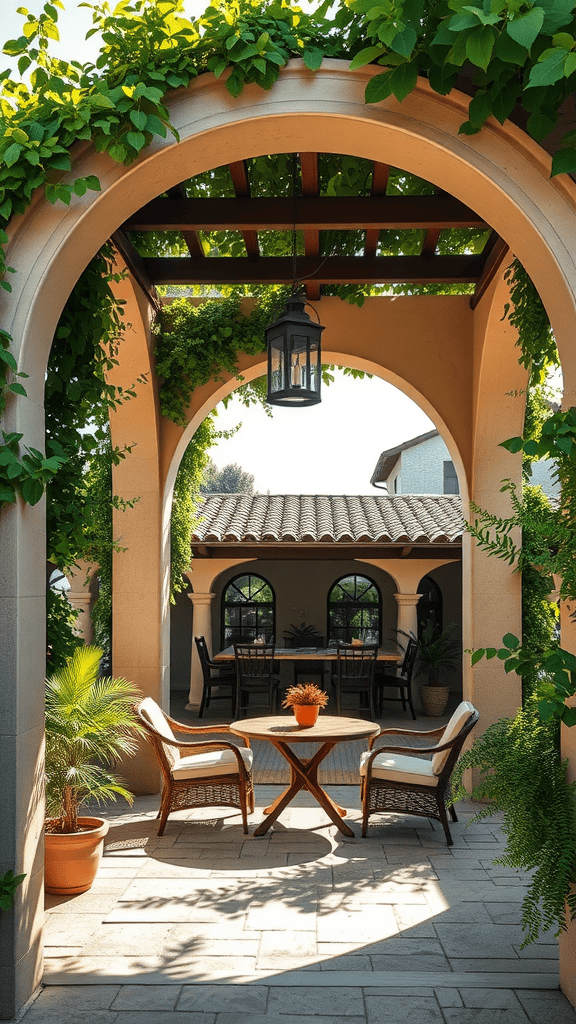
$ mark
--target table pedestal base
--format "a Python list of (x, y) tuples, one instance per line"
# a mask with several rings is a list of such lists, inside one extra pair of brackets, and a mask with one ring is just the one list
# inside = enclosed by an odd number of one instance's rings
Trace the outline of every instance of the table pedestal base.
[(335, 746), (335, 742), (328, 741), (323, 744), (312, 758), (299, 758), (287, 743), (274, 738), (270, 740), (291, 766), (291, 783), (284, 791), (264, 812), (267, 816), (254, 832), (254, 836), (263, 836), (300, 790), (305, 789), (311, 793), (338, 829), (344, 836), (354, 838), (354, 832), (341, 818), (347, 813), (345, 809), (336, 804), (322, 788), (318, 781), (318, 767), (330, 751)]

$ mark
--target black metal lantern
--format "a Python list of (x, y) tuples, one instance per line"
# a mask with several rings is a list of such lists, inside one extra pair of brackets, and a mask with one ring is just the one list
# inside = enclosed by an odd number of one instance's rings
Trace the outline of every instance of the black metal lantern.
[(301, 407), (317, 404), (321, 401), (321, 350), (320, 339), (324, 326), (313, 322), (304, 310), (306, 300), (302, 295), (294, 294), (288, 299), (284, 313), (265, 330), (268, 355), (268, 389), (267, 400), (270, 404), (285, 407)]

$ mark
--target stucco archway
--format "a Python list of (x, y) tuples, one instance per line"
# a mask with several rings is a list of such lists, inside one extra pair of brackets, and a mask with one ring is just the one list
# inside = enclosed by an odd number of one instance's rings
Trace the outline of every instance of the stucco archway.
[[(460, 136), (457, 129), (467, 115), (467, 98), (457, 93), (445, 98), (435, 95), (423, 80), (401, 106), (393, 98), (370, 108), (363, 103), (365, 81), (379, 69), (350, 72), (345, 62), (327, 60), (315, 75), (293, 60), (268, 94), (251, 85), (238, 99), (232, 99), (222, 83), (203, 75), (187, 90), (173, 95), (168, 105), (181, 142), (157, 139), (132, 167), (121, 167), (83, 142), (74, 150), (72, 178), (95, 173), (103, 190), (73, 201), (70, 209), (48, 206), (39, 194), (26, 214), (11, 223), (8, 262), (16, 269), (11, 296), (3, 293), (3, 326), (12, 333), (20, 369), (30, 374), (27, 398), (12, 402), (7, 412), (5, 429), (24, 432), (26, 443), (43, 448), (43, 377), (54, 329), (70, 290), (91, 256), (128, 215), (163, 190), (189, 176), (230, 161), (271, 152), (318, 150), (341, 152), (344, 137), (347, 153), (397, 165), (423, 176), (474, 208), (495, 228), (517, 254), (536, 283), (554, 326), (570, 394), (576, 390), (576, 356), (571, 349), (576, 307), (576, 268), (568, 240), (574, 236), (576, 202), (573, 182), (563, 177), (549, 181), (549, 156), (515, 126), (489, 123), (477, 137)], [(41, 837), (42, 807), (37, 785), (43, 737), (42, 707), (44, 590), (44, 512), (42, 502), (34, 508), (17, 506), (4, 510), (0, 522), (0, 546), (5, 557), (0, 597), (3, 642), (0, 652), (0, 672), (6, 684), (0, 697), (3, 791), (13, 828), (1, 837), (0, 860), (28, 873), (24, 891), (28, 913), (21, 915), (19, 929), (2, 935), (5, 968), (1, 1014), (12, 1015), (39, 982), (41, 966)], [(490, 374), (487, 362), (481, 369), (479, 348), (473, 358), (472, 375), (477, 384), (481, 373)], [(163, 545), (159, 524), (151, 538), (159, 559)], [(473, 445), (470, 432), (470, 465), (487, 454)], [(490, 351), (488, 359), (497, 370), (498, 352)]]

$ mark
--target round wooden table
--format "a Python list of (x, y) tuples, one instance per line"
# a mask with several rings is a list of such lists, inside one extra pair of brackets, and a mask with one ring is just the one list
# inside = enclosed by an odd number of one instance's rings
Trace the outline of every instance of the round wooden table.
[[(300, 727), (293, 717), (287, 715), (239, 720), (230, 725), (231, 732), (248, 740), (264, 740), (272, 743), (290, 765), (291, 773), (290, 784), (271, 806), (263, 810), (267, 816), (254, 832), (255, 837), (264, 835), (282, 812), (302, 788), (308, 790), (314, 797), (343, 835), (353, 838), (354, 832), (343, 820), (346, 810), (334, 803), (318, 782), (318, 766), (337, 743), (376, 736), (380, 730), (379, 724), (370, 721), (323, 715), (320, 713), (317, 723), (311, 727)], [(312, 758), (299, 758), (291, 748), (294, 743), (320, 743), (318, 751)]]

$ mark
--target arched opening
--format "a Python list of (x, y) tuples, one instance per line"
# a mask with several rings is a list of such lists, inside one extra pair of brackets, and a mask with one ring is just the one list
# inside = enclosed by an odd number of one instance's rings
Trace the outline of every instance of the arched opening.
[[(351, 73), (340, 62), (328, 61), (314, 78), (296, 62), (282, 74), (277, 86), (264, 96), (252, 87), (232, 106), (222, 84), (206, 76), (171, 102), (171, 115), (180, 132), (181, 144), (159, 141), (131, 168), (112, 166), (108, 158), (84, 146), (74, 154), (74, 177), (92, 172), (100, 177), (103, 192), (97, 197), (88, 195), (64, 212), (38, 203), (11, 230), (9, 261), (17, 270), (12, 295), (3, 295), (21, 369), (31, 374), (27, 399), (11, 404), (6, 429), (23, 430), (29, 443), (42, 449), (42, 396), (44, 368), (56, 322), (80, 269), (128, 214), (196, 171), (270, 151), (333, 151), (335, 135), (348, 137), (349, 152), (415, 170), (425, 165), (429, 179), (475, 209), (498, 230), (527, 267), (549, 311), (562, 356), (569, 401), (576, 391), (576, 367), (572, 351), (576, 282), (573, 256), (567, 243), (574, 220), (574, 189), (571, 181), (548, 181), (549, 161), (543, 151), (512, 126), (489, 125), (481, 136), (466, 138), (457, 134), (468, 100), (453, 93), (448, 101), (433, 95), (424, 82), (401, 107), (392, 99), (369, 109), (363, 103), (364, 86), (374, 69)], [(37, 623), (43, 619), (43, 515), (41, 507), (8, 509), (0, 525), (0, 541), (8, 566), (1, 598), (2, 624), (15, 641), (2, 650), (6, 708), (5, 792), (14, 806), (25, 870), (30, 870), (30, 907), (35, 906), (41, 872), (27, 836), (39, 836), (42, 813), (36, 782), (42, 742), (41, 687), (45, 641)], [(518, 414), (501, 392), (517, 386), (516, 376), (503, 372), (502, 362), (514, 364), (513, 333), (499, 325), (504, 289), (498, 280), (487, 292), (470, 326), (469, 378), (455, 352), (451, 365), (466, 379), (468, 403), (454, 403), (445, 392), (436, 407), (448, 437), (457, 438), (469, 494), (480, 502), (497, 494), (501, 466), (489, 463), (495, 441), (513, 433)], [(159, 567), (165, 563), (170, 496), (177, 463), (175, 452), (185, 442), (181, 431), (161, 428), (154, 414), (152, 484), (143, 457), (137, 484), (152, 512), (147, 527), (141, 527), (140, 550), (153, 552), (151, 590), (141, 596), (139, 634), (117, 669), (161, 678), (165, 670), (167, 588)], [(466, 621), (475, 622), (471, 645), (490, 641), (503, 608), (517, 618), (518, 594), (493, 565), (487, 569), (468, 551), (464, 585)], [(500, 704), (489, 674), (477, 673), (485, 722)], [(140, 314), (133, 350), (147, 352), (147, 313), (142, 295), (129, 285)], [(128, 605), (143, 579), (135, 559), (132, 578), (116, 589)], [(380, 365), (377, 353), (360, 345), (355, 357), (368, 367)], [(145, 655), (137, 649), (151, 619), (157, 623)], [(38, 931), (30, 915), (29, 943), (38, 964)], [(476, 596), (492, 593), (490, 616), (484, 618)], [(208, 399), (206, 392), (195, 395), (190, 425)], [(417, 362), (412, 375), (399, 365), (392, 372), (414, 384)], [(395, 304), (390, 301), (384, 318), (394, 325)], [(133, 628), (133, 619), (125, 609), (123, 629)], [(445, 367), (439, 367), (433, 379), (446, 378)]]

